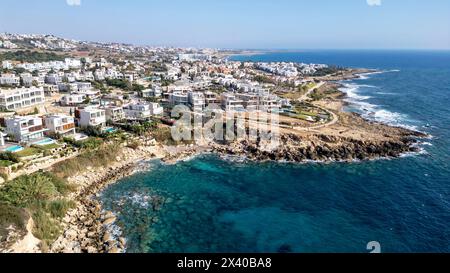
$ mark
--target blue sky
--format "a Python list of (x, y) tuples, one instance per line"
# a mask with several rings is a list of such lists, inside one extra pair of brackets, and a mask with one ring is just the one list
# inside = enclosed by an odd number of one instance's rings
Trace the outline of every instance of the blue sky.
[(0, 32), (27, 33), (47, 33), (75, 39), (108, 42), (127, 42), (136, 44), (203, 47), (281, 49), (450, 49), (450, 0), (444, 0), (199, 0), (0, 0)]

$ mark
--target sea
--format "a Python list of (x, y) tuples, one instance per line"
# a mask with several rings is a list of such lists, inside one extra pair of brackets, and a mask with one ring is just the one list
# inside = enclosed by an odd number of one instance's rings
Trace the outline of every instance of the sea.
[(240, 158), (224, 158), (214, 155), (204, 155), (172, 165), (167, 165), (159, 161), (145, 161), (143, 170), (105, 189), (99, 197), (105, 209), (110, 210), (118, 216), (117, 233), (127, 239), (127, 252), (136, 253), (229, 253), (338, 253), (345, 252), (368, 253), (374, 243), (385, 253), (450, 252), (450, 51), (327, 51), (301, 50), (279, 52), (275, 51), (246, 56), (232, 56), (229, 60), (265, 62), (287, 62), (320, 63), (347, 67), (379, 69), (377, 73), (365, 74), (358, 79), (342, 82), (349, 103), (346, 110), (356, 112), (368, 119), (425, 132), (431, 136), (421, 141), (418, 153), (406, 154), (400, 158), (348, 163), (288, 163), (276, 162), (256, 163)]

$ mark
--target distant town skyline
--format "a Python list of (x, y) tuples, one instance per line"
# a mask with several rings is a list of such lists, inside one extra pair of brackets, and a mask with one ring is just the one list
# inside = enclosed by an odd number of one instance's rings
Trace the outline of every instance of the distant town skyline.
[(109, 0), (2, 0), (0, 14), (0, 32), (50, 34), (72, 39), (105, 42), (115, 42), (159, 46), (205, 47), (242, 49), (450, 49), (450, 1), (446, 0), (425, 1), (421, 0), (349, 0), (343, 1), (321, 0), (317, 1), (287, 0), (276, 1), (264, 0), (253, 1), (221, 0), (210, 1), (204, 0), (187, 1), (183, 0), (137, 0), (131, 1)]

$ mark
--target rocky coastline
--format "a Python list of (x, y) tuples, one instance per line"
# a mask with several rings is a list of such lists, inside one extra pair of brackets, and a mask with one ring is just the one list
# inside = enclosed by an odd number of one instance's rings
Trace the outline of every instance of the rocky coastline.
[(315, 161), (318, 162), (351, 162), (357, 160), (367, 160), (385, 158), (394, 158), (406, 153), (420, 152), (416, 146), (417, 140), (412, 137), (405, 137), (397, 140), (383, 141), (374, 141), (370, 140), (366, 141), (353, 139), (344, 137), (337, 137), (325, 135), (315, 135), (315, 140), (311, 141), (311, 139), (306, 140), (296, 135), (291, 134), (281, 136), (280, 144), (277, 148), (272, 150), (266, 149), (267, 145), (261, 142), (245, 140), (227, 145), (214, 145), (213, 151), (219, 154), (229, 156), (245, 156), (247, 159), (255, 161), (272, 161), (295, 162)]
[(135, 172), (139, 162), (156, 157), (152, 152), (144, 149), (140, 150), (133, 150), (125, 147), (122, 152), (122, 156), (117, 158), (116, 162), (112, 166), (100, 169), (91, 169), (84, 173), (67, 179), (80, 188), (68, 198), (75, 201), (76, 205), (74, 209), (70, 210), (62, 220), (63, 233), (50, 247), (49, 252), (56, 253), (123, 253), (126, 249), (126, 239), (120, 236), (120, 229), (115, 225), (116, 217), (112, 212), (103, 210), (101, 204), (96, 198), (99, 193), (108, 186), (116, 182), (121, 179), (131, 175)]
[(343, 112), (342, 107), (345, 103), (345, 94), (338, 90), (341, 86), (337, 81), (359, 77), (360, 73), (371, 73), (376, 71), (359, 69), (334, 79), (320, 90), (335, 90), (322, 101), (316, 102), (318, 106), (326, 108), (338, 118), (336, 123), (316, 130), (282, 130), (279, 136), (279, 144), (272, 149), (266, 149), (272, 145), (263, 141), (245, 139), (232, 142), (218, 142), (173, 146), (155, 146), (151, 148), (145, 144), (135, 150), (125, 147), (122, 155), (112, 166), (98, 170), (88, 169), (86, 173), (69, 178), (69, 181), (79, 186), (79, 190), (72, 198), (76, 203), (76, 208), (68, 212), (62, 223), (65, 232), (51, 245), (50, 252), (63, 253), (126, 253), (126, 239), (121, 237), (119, 228), (115, 225), (116, 217), (112, 212), (104, 211), (100, 203), (96, 198), (103, 189), (115, 182), (134, 173), (139, 161), (155, 158), (159, 158), (167, 164), (174, 164), (180, 161), (205, 153), (213, 153), (221, 156), (244, 157), (249, 160), (256, 161), (309, 162), (347, 162), (385, 158), (395, 158), (407, 153), (414, 153), (419, 152), (418, 144), (419, 139), (427, 137), (426, 134), (402, 128), (366, 120), (357, 114)]

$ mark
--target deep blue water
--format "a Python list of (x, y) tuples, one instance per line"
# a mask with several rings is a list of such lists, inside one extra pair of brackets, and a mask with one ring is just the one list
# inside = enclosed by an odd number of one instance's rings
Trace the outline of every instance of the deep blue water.
[[(356, 163), (310, 164), (261, 163), (226, 161), (211, 155), (169, 166), (154, 161), (149, 163), (150, 171), (136, 174), (106, 189), (101, 197), (105, 207), (118, 214), (124, 235), (128, 240), (128, 252), (367, 252), (366, 246), (369, 241), (379, 241), (383, 252), (450, 252), (450, 115), (450, 52), (348, 51), (310, 51), (294, 53), (272, 53), (258, 56), (235, 56), (235, 60), (310, 62), (379, 69), (386, 72), (345, 83), (350, 103), (349, 110), (356, 111), (369, 118), (397, 125), (412, 127), (430, 134), (434, 137), (422, 145), (423, 153), (392, 160), (382, 160)], [(154, 197), (165, 199), (164, 204), (155, 212), (151, 205)]]

